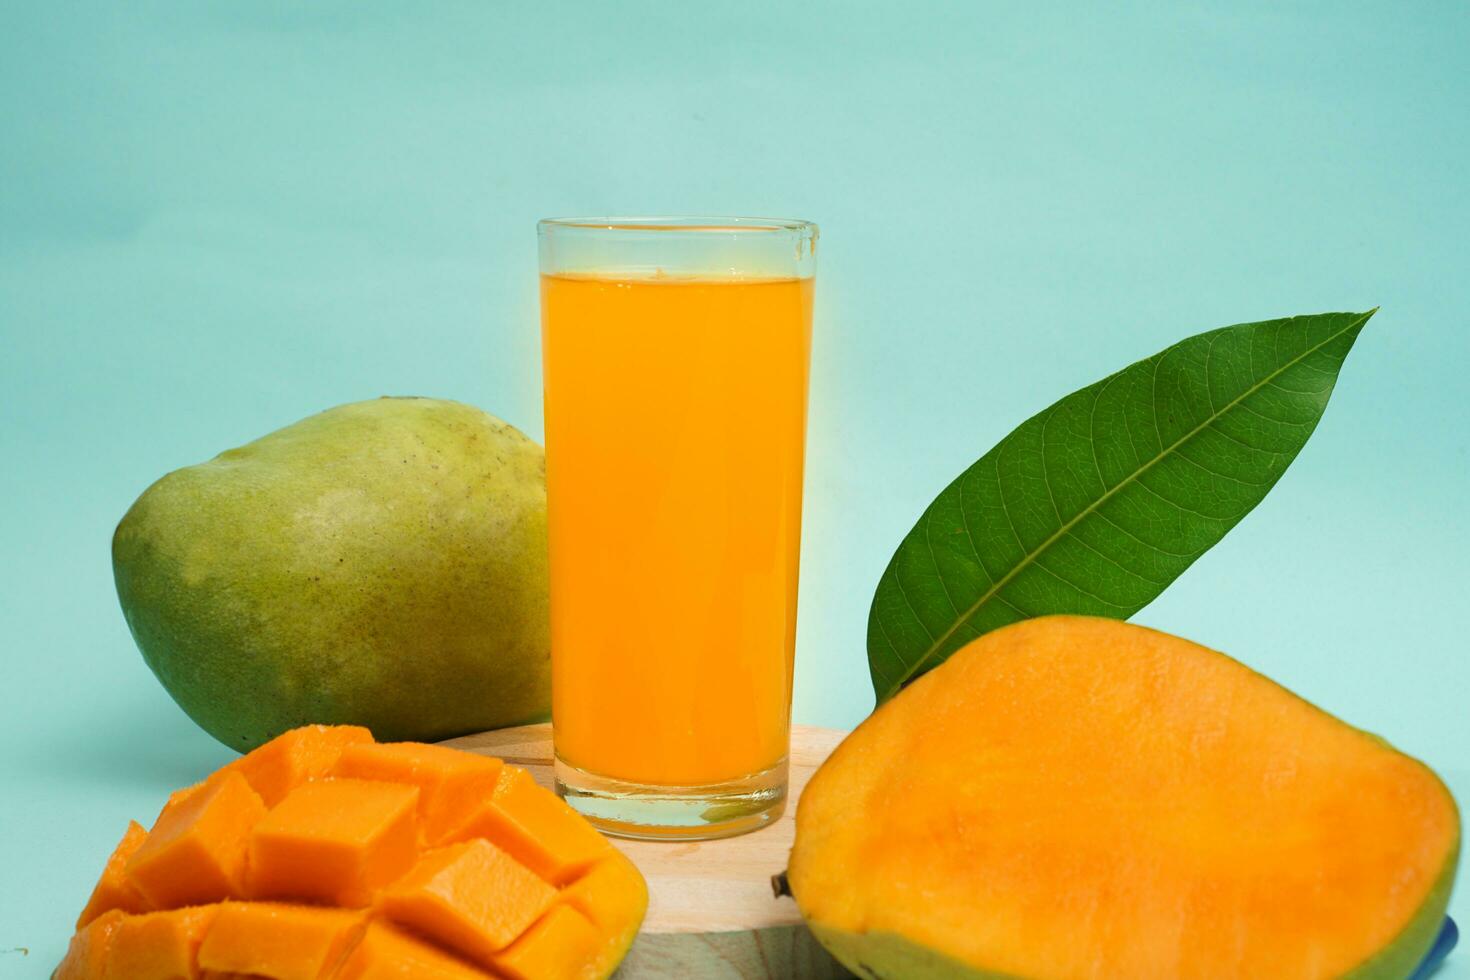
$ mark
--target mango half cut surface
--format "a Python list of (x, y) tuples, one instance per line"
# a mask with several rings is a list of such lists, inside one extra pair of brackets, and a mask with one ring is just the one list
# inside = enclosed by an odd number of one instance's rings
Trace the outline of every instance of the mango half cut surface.
[(131, 823), (82, 911), (69, 951), (54, 975), (62, 980), (470, 980), (599, 980), (612, 974), (633, 942), (648, 905), (647, 886), (637, 868), (573, 810), (517, 767), (469, 753), (414, 742), (379, 745), (361, 728), (309, 726), (285, 733), (197, 784), (173, 793), (149, 832)]
[(1440, 933), (1458, 859), (1460, 828), (1456, 805), (1442, 782), (1423, 764), (1333, 717), (1223, 654), (1176, 637), (1113, 620), (1048, 616), (1009, 626), (978, 639), (884, 705), (845, 740), (810, 782), (800, 802), (787, 881), (808, 923), (832, 954), (863, 978), (1200, 978), (1402, 980), (1414, 973)]

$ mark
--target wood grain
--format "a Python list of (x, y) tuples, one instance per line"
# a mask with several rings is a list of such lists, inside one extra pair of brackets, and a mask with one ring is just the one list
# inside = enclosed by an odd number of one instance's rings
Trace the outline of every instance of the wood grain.
[[(774, 824), (753, 833), (723, 840), (669, 843), (612, 839), (613, 843), (633, 860), (648, 881), (651, 904), (639, 939), (619, 973), (619, 977), (720, 978), (821, 978), (850, 976), (811, 938), (792, 899), (773, 897), (770, 876), (784, 870), (794, 837), (796, 802), (810, 777), (847, 733), (808, 726), (793, 726), (790, 762), (790, 797), (785, 813)], [(532, 725), (466, 736), (443, 744), (496, 757), (528, 769), (542, 786), (552, 786), (552, 750), (550, 725)]]

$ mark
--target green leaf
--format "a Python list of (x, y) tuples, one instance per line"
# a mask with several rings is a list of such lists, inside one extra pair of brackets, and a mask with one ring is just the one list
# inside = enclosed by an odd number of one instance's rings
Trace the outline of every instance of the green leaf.
[(1066, 397), (1023, 423), (942, 491), (903, 540), (880, 580), (869, 615), (868, 661), (879, 704), (979, 635), (1021, 619), (1060, 612), (1126, 619), (1145, 606), (1260, 502), (1304, 445), (1325, 410), (1342, 363), (1373, 310), (1366, 313), (1331, 313), (1231, 326), (1192, 337)]

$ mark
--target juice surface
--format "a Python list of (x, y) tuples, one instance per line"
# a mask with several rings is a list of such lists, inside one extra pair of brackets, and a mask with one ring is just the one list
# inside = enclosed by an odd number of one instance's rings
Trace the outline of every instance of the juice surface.
[(812, 281), (545, 275), (542, 288), (553, 667), (553, 717), (557, 755), (568, 764), (601, 776), (647, 784), (692, 786), (727, 781), (767, 769), (786, 757), (795, 627)]

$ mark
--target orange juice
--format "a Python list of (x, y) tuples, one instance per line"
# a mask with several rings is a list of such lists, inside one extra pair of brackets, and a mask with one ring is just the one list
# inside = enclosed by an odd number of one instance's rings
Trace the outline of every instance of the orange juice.
[(770, 770), (783, 762), (787, 752), (795, 627), (812, 279), (682, 277), (652, 274), (621, 277), (613, 273), (541, 276), (551, 582), (554, 732), (559, 762), (601, 777), (654, 786), (709, 786)]

